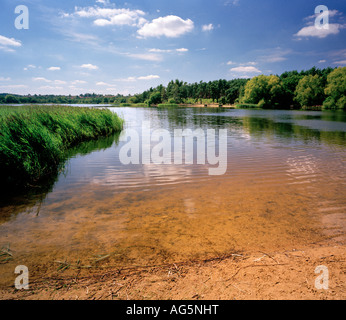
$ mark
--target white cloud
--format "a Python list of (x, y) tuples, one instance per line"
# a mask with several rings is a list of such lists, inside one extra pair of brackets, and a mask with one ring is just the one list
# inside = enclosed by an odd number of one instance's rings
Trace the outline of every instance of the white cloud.
[(329, 24), (327, 29), (321, 28), (316, 28), (315, 25), (312, 25), (304, 27), (300, 30), (293, 36), (297, 37), (300, 41), (303, 37), (310, 37), (325, 38), (330, 35), (335, 35), (340, 33), (340, 30), (346, 27), (346, 25), (339, 24), (335, 23), (336, 24)]
[(178, 52), (180, 53), (186, 52), (190, 51), (186, 48), (179, 48), (174, 50), (170, 49), (160, 49), (152, 48), (154, 49), (150, 49), (147, 51), (154, 53), (167, 53)]
[(151, 53), (147, 54), (146, 53), (140, 54), (126, 53), (125, 55), (132, 58), (137, 59), (151, 61), (162, 61), (162, 56), (160, 55)]
[(34, 69), (37, 67), (34, 65), (30, 65), (32, 64), (28, 65), (28, 66), (23, 68), (23, 70), (27, 71), (29, 69)]
[(319, 60), (318, 63), (326, 63), (326, 60), (322, 59), (324, 60)]
[(54, 80), (54, 83), (58, 85), (61, 85), (66, 84), (66, 81), (58, 80)]
[(277, 48), (270, 48), (263, 50), (258, 50), (256, 51), (260, 54), (257, 60), (267, 63), (272, 63), (281, 62), (287, 60), (287, 55), (292, 54), (292, 50), (290, 49), (283, 49), (279, 47), (275, 47)]
[(149, 52), (158, 53), (170, 53), (173, 51), (169, 49), (160, 49), (152, 48), (154, 49), (149, 49)]
[(111, 84), (103, 82), (97, 82), (96, 85), (99, 86), (113, 87), (116, 86), (115, 84)]
[(157, 75), (149, 75), (147, 76), (143, 76), (135, 77), (131, 76), (127, 78), (124, 78), (114, 79), (114, 81), (125, 82), (134, 82), (138, 80), (151, 80), (158, 79), (161, 77)]
[(111, 2), (108, 0), (96, 0), (96, 3), (100, 3), (104, 5), (107, 5)]
[(50, 67), (46, 70), (51, 71), (58, 71), (62, 69), (59, 67)]
[(239, 5), (239, 0), (228, 0), (223, 4), (226, 6), (234, 5), (235, 6)]
[(63, 90), (63, 87), (55, 86), (43, 86), (39, 87), (39, 89), (43, 89), (56, 90)]
[(10, 38), (0, 35), (0, 50), (1, 50), (9, 52), (13, 52), (16, 51), (12, 48), (14, 47), (15, 48), (21, 47), (22, 45), (20, 41), (13, 38)]
[(178, 48), (180, 49), (176, 49), (176, 51), (181, 53), (184, 52), (188, 52), (189, 50), (185, 48)]
[[(115, 8), (103, 8), (95, 6), (96, 7), (92, 7), (80, 8), (76, 7), (74, 14), (65, 14), (62, 16), (67, 17), (94, 18), (94, 24), (98, 26), (109, 26), (114, 25), (121, 26), (125, 25), (132, 26), (140, 26), (147, 22), (143, 17), (146, 14), (140, 10), (133, 10), (122, 8), (117, 9)], [(106, 5), (109, 3), (105, 1), (101, 1), (102, 4)]]
[(335, 61), (334, 64), (341, 65), (346, 65), (346, 60), (341, 60), (343, 61)]
[(127, 77), (129, 78), (124, 78), (114, 79), (114, 81), (127, 82), (134, 82), (136, 81), (136, 77)]
[[(329, 20), (334, 17), (341, 23), (328, 23), (325, 27), (327, 28), (317, 28), (315, 25), (316, 18), (320, 16), (320, 13), (314, 14), (303, 19), (306, 21), (306, 26), (301, 29), (294, 35), (298, 41), (304, 39), (302, 38), (314, 37), (322, 39), (327, 37), (327, 36), (339, 34), (341, 29), (346, 28), (346, 24), (343, 24), (343, 20), (342, 17), (342, 13), (337, 10), (328, 10)], [(317, 22), (318, 24), (318, 19)]]
[(158, 79), (161, 77), (157, 75), (149, 75), (147, 76), (143, 76), (136, 78), (139, 80), (149, 80)]
[(98, 68), (98, 66), (90, 64), (83, 64), (79, 67), (90, 70), (97, 70)]
[(73, 85), (78, 84), (86, 84), (87, 82), (83, 80), (73, 80), (75, 81), (71, 82)]
[(209, 24), (207, 25), (203, 25), (202, 27), (202, 31), (207, 32), (213, 30), (214, 28), (213, 24)]
[(153, 20), (149, 23), (145, 23), (137, 32), (140, 37), (144, 38), (151, 37), (155, 37), (160, 38), (158, 37), (164, 36), (170, 38), (176, 38), (181, 36), (187, 33), (192, 31), (194, 28), (194, 24), (192, 20), (188, 19), (184, 20), (178, 16), (172, 15), (164, 17), (160, 17)]
[(232, 61), (228, 61), (227, 64), (228, 65), (232, 65), (236, 64), (236, 63)]
[(230, 70), (231, 72), (240, 73), (247, 73), (245, 74), (252, 73), (261, 73), (261, 71), (255, 67), (253, 66), (238, 66), (240, 67), (231, 68)]
[(96, 36), (88, 34), (78, 33), (72, 31), (66, 30), (60, 30), (68, 39), (69, 40), (74, 42), (83, 43), (93, 46), (99, 45), (98, 44), (99, 40)]
[(0, 86), (1, 89), (15, 89), (26, 88), (29, 86), (25, 85), (20, 84), (16, 85), (8, 85)]
[(5, 77), (0, 77), (0, 81), (9, 81), (12, 79), (10, 77), (4, 78)]
[[(329, 18), (332, 18), (333, 17), (342, 15), (342, 13), (337, 10), (328, 10)], [(306, 20), (313, 20), (317, 18), (317, 17), (321, 15), (321, 13), (317, 13), (317, 14), (312, 15), (305, 18), (303, 19)]]
[(34, 81), (38, 81), (45, 82), (49, 83), (53, 81), (47, 79), (43, 77), (35, 77), (31, 79)]

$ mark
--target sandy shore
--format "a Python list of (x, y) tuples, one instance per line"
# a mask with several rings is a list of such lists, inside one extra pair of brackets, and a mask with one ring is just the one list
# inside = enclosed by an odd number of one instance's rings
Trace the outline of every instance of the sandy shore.
[[(162, 266), (142, 267), (123, 269), (92, 270), (87, 273), (81, 270), (70, 270), (37, 278), (33, 275), (30, 281), (30, 290), (17, 290), (12, 287), (0, 289), (1, 299), (17, 299), (40, 300), (44, 299), (65, 300), (128, 300), (184, 300), (256, 300), (260, 299), (271, 300), (317, 300), (321, 299), (336, 300), (346, 299), (345, 275), (346, 267), (346, 253), (345, 246), (339, 245), (333, 246), (318, 246), (313, 248), (283, 252), (256, 252), (244, 254), (231, 254), (226, 257), (213, 259), (206, 261), (195, 261)], [(315, 273), (316, 266), (327, 266), (329, 274), (328, 289), (318, 289), (315, 285), (316, 278), (320, 275)]]

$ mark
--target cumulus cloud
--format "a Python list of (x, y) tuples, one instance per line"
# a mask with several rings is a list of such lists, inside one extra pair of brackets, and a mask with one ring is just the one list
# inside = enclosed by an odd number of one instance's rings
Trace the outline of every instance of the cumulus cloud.
[(79, 67), (90, 70), (97, 70), (98, 68), (98, 66), (90, 64), (83, 64)]
[(159, 53), (170, 53), (174, 51), (170, 49), (159, 49), (153, 48), (148, 50), (150, 51), (148, 52)]
[(240, 67), (231, 68), (230, 71), (236, 73), (243, 73), (247, 74), (252, 73), (261, 73), (261, 71), (255, 67), (253, 66), (238, 66)]
[(150, 51), (148, 52), (157, 53), (167, 53), (178, 52), (180, 53), (186, 52), (190, 51), (186, 48), (179, 48), (172, 50), (174, 49), (159, 49), (153, 48), (148, 50)]
[(45, 82), (49, 83), (53, 81), (47, 79), (43, 77), (35, 77), (31, 79), (34, 81), (38, 81)]
[(54, 80), (54, 83), (58, 85), (61, 85), (66, 84), (66, 81), (60, 80)]
[(78, 84), (86, 84), (87, 82), (83, 80), (74, 80), (72, 83), (73, 85)]
[(203, 25), (202, 27), (202, 31), (207, 32), (213, 30), (214, 28), (213, 24), (209, 24), (207, 25)]
[(28, 86), (26, 85), (20, 84), (16, 84), (18, 85), (4, 85), (0, 86), (1, 89), (15, 89), (28, 88)]
[(30, 65), (32, 64), (28, 65), (28, 66), (23, 68), (24, 71), (26, 71), (30, 69), (36, 69), (36, 66), (34, 65)]
[(97, 82), (96, 85), (99, 86), (112, 87), (117, 86), (115, 84), (111, 84), (103, 82)]
[(114, 81), (125, 82), (134, 82), (136, 81), (136, 77), (130, 77), (126, 78), (122, 78), (114, 79)]
[(346, 65), (346, 60), (343, 60), (339, 61), (335, 61), (334, 64), (339, 65), (344, 65), (342, 66)]
[(62, 69), (59, 67), (50, 67), (46, 70), (51, 71), (58, 71)]
[(143, 76), (136, 78), (139, 80), (149, 80), (158, 79), (161, 77), (157, 75), (149, 75), (147, 76)]
[[(144, 24), (147, 20), (142, 17), (146, 14), (140, 10), (132, 10), (124, 8), (103, 8), (96, 6), (94, 7), (88, 7), (82, 8), (76, 7), (74, 14), (64, 14), (63, 17), (75, 17), (95, 19), (93, 23), (98, 26), (109, 26), (113, 25), (120, 26), (128, 25), (129, 26), (140, 26)], [(106, 5), (109, 3), (106, 1), (101, 1), (102, 4)]]
[(180, 17), (173, 15), (168, 15), (170, 16), (160, 17), (144, 24), (137, 32), (140, 37), (144, 38), (151, 37), (155, 37), (159, 38), (163, 36), (170, 38), (176, 38), (181, 36), (187, 33), (192, 31), (194, 28), (194, 24), (192, 20), (188, 19), (185, 20)]
[(300, 39), (303, 37), (310, 37), (325, 38), (330, 35), (335, 35), (340, 33), (340, 30), (346, 28), (346, 25), (339, 24), (335, 23), (336, 24), (330, 24), (329, 23), (328, 28), (317, 28), (313, 25), (304, 27), (295, 34), (294, 36)]
[(125, 82), (134, 82), (138, 80), (151, 80), (158, 79), (161, 77), (157, 75), (149, 75), (147, 76), (143, 76), (135, 77), (131, 76), (127, 78), (124, 78), (114, 79), (114, 81)]
[(20, 41), (13, 38), (10, 38), (0, 35), (0, 50), (7, 51), (7, 52), (11, 52), (16, 51), (12, 48), (17, 48), (22, 46), (21, 42)]
[(346, 24), (344, 24), (342, 19), (339, 19), (342, 13), (337, 10), (328, 10), (328, 14), (329, 20), (332, 18), (336, 18), (340, 23), (329, 23), (322, 27), (316, 27), (315, 22), (316, 18), (320, 16), (320, 13), (314, 14), (303, 19), (306, 21), (306, 26), (300, 29), (294, 36), (297, 40), (301, 40), (305, 38), (313, 37), (322, 39), (327, 37), (327, 36), (339, 34), (342, 29), (346, 28)]
[(96, 3), (100, 3), (104, 5), (107, 5), (111, 2), (108, 0), (96, 0)]
[(131, 58), (142, 60), (151, 61), (156, 61), (154, 62), (162, 61), (162, 56), (158, 54), (152, 53), (138, 53), (140, 54), (134, 53), (127, 53), (123, 55), (125, 55)]

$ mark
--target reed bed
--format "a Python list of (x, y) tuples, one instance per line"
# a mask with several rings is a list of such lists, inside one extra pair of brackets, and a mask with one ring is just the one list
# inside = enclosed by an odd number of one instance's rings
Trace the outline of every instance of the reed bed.
[(23, 187), (35, 185), (38, 181), (55, 173), (63, 167), (64, 162), (67, 158), (68, 150), (82, 142), (110, 135), (121, 130), (124, 122), (114, 113), (107, 109), (80, 107), (54, 106), (18, 106), (14, 107), (0, 107), (0, 173), (1, 185)]

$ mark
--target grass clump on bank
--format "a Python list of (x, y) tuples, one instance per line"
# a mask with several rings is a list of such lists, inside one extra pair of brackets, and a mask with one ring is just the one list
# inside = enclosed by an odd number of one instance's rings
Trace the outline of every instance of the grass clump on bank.
[(62, 168), (70, 148), (84, 141), (95, 139), (102, 136), (106, 136), (121, 130), (123, 126), (123, 120), (109, 110), (103, 109), (56, 106), (29, 106), (19, 107), (0, 107), (0, 173), (1, 185), (12, 187), (25, 187), (29, 185), (34, 185), (40, 180), (48, 177)]

